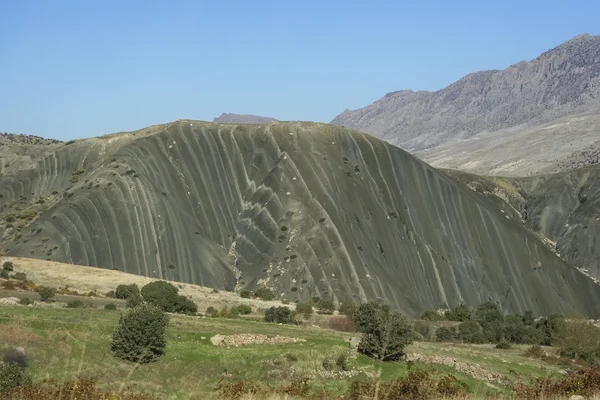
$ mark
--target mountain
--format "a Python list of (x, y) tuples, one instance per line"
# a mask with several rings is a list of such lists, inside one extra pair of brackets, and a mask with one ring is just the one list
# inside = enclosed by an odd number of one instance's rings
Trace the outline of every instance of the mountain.
[[(372, 134), (411, 151), (422, 150), (443, 144), (453, 139), (471, 138), (481, 133), (511, 129), (519, 130), (553, 121), (566, 116), (600, 110), (600, 37), (583, 34), (544, 53), (530, 62), (522, 61), (504, 70), (482, 71), (467, 75), (446, 88), (433, 92), (404, 90), (390, 93), (369, 106), (354, 111), (346, 110), (335, 118), (332, 123)], [(459, 142), (453, 148), (461, 147)]]
[(537, 315), (555, 312), (600, 316), (600, 286), (556, 255), (538, 236), (526, 229), (517, 214), (503, 211), (498, 201), (469, 189), (465, 184), (431, 167), (402, 150), (366, 134), (334, 126), (312, 123), (277, 123), (265, 125), (230, 125), (184, 120), (140, 130), (62, 144), (51, 153), (40, 156), (32, 166), (0, 177), (0, 247), (8, 256), (23, 256), (100, 267), (229, 290), (269, 286), (279, 298), (291, 301), (317, 296), (339, 302), (351, 299), (358, 301), (378, 298), (413, 316), (427, 309), (498, 300), (507, 311), (533, 310)]
[(218, 123), (243, 124), (261, 124), (273, 122), (278, 120), (268, 117), (257, 116), (255, 115), (242, 114), (222, 113), (220, 116), (213, 119), (213, 122)]
[(479, 176), (458, 171), (445, 171), (451, 176), (463, 183), (473, 190), (489, 197), (500, 199), (508, 204), (499, 204), (505, 212), (514, 211), (515, 217), (521, 220), (524, 226), (542, 237), (546, 244), (560, 257), (600, 282), (600, 266), (597, 261), (600, 257), (600, 248), (596, 245), (600, 240), (600, 167), (598, 165), (556, 174), (522, 178), (493, 177)]

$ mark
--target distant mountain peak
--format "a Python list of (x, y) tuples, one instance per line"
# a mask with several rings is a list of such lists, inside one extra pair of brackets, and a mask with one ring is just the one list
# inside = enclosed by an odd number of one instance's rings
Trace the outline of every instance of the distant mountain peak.
[(213, 119), (213, 122), (218, 123), (256, 124), (262, 124), (272, 122), (277, 120), (273, 118), (247, 114), (223, 113), (220, 116)]
[(503, 70), (490, 70), (471, 73), (442, 89), (435, 92), (415, 92), (408, 90), (390, 92), (372, 104), (358, 110), (346, 111), (334, 118), (332, 123), (369, 133), (412, 151), (430, 148), (454, 139), (473, 136), (483, 132), (491, 132), (509, 128), (533, 126), (568, 116), (600, 109), (600, 36), (581, 34), (529, 61), (522, 61)]

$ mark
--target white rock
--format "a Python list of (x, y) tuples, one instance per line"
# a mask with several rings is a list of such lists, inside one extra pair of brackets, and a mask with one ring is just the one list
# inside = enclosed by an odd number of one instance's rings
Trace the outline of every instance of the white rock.
[(288, 191), (287, 193), (286, 191), (286, 195), (289, 195), (287, 196), (291, 195), (291, 192)]

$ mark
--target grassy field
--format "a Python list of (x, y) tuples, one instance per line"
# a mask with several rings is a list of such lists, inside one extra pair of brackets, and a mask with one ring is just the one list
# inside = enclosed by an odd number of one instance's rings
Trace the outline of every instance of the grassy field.
[[(96, 377), (103, 388), (114, 390), (128, 388), (133, 391), (151, 392), (160, 398), (176, 399), (195, 398), (217, 398), (215, 390), (226, 369), (235, 378), (264, 382), (274, 385), (297, 378), (308, 377), (313, 388), (320, 388), (334, 394), (343, 394), (352, 379), (368, 376), (388, 380), (407, 375), (408, 363), (380, 363), (362, 356), (351, 360), (349, 373), (337, 368), (329, 371), (322, 366), (325, 359), (334, 360), (342, 353), (350, 355), (350, 345), (345, 341), (351, 335), (330, 330), (303, 326), (278, 325), (239, 319), (235, 320), (181, 316), (172, 316), (168, 334), (168, 345), (165, 356), (155, 364), (137, 365), (114, 358), (109, 351), (110, 336), (121, 312), (90, 309), (45, 308), (16, 306), (0, 308), (0, 346), (7, 347), (23, 346), (30, 358), (34, 381), (49, 378), (68, 380), (82, 375)], [(523, 357), (524, 347), (516, 347), (507, 351), (498, 350), (489, 345), (459, 345), (418, 342), (408, 347), (408, 353), (431, 357), (449, 356), (461, 363), (479, 366), (480, 370), (505, 376), (511, 380), (527, 377), (558, 374), (560, 369), (556, 366)], [(236, 347), (214, 346), (209, 339), (215, 334), (228, 335), (241, 333), (277, 335), (306, 339), (303, 343), (271, 345), (252, 345)], [(505, 384), (475, 378), (446, 365), (428, 363), (428, 368), (451, 373), (469, 385), (469, 390), (478, 397), (495, 392), (510, 395), (510, 391)]]

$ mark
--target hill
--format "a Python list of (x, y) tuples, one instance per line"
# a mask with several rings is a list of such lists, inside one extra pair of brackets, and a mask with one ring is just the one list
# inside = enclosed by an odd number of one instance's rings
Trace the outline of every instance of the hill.
[(213, 122), (218, 123), (248, 124), (262, 124), (277, 121), (276, 119), (269, 117), (265, 117), (253, 115), (245, 114), (222, 113), (220, 116), (213, 119)]
[[(522, 166), (547, 157), (545, 151), (550, 150), (549, 159), (559, 158), (548, 169), (548, 162), (528, 168), (522, 174), (563, 170), (559, 164), (569, 162), (567, 148), (555, 153), (550, 142), (544, 147), (536, 147), (537, 135), (544, 132), (550, 138), (550, 132), (533, 128), (567, 117), (589, 112), (597, 112), (600, 106), (600, 36), (580, 35), (528, 62), (522, 61), (503, 70), (482, 71), (470, 74), (447, 87), (435, 92), (404, 90), (390, 93), (370, 105), (358, 110), (346, 110), (335, 118), (331, 123), (367, 132), (413, 152), (424, 151), (416, 154), (437, 166), (449, 168), (464, 168), (473, 172), (488, 173), (500, 168), (497, 173), (511, 173)], [(588, 122), (577, 129), (568, 129), (570, 135), (566, 138), (561, 128), (554, 131), (561, 135), (560, 142), (573, 147), (572, 151), (586, 151), (600, 131), (597, 122), (590, 128)], [(524, 148), (513, 155), (512, 148), (520, 149), (522, 144)], [(471, 152), (476, 152), (474, 161), (469, 159)]]
[(466, 303), (476, 305), (486, 300), (499, 301), (507, 311), (521, 312), (531, 308), (536, 314), (565, 313), (599, 314), (600, 287), (553, 252), (517, 218), (504, 214), (496, 202), (479, 194), (390, 144), (358, 132), (328, 125), (309, 123), (278, 123), (266, 125), (223, 125), (185, 120), (128, 133), (122, 133), (65, 144), (37, 160), (35, 166), (0, 178), (0, 245), (7, 255), (31, 257), (98, 267), (229, 290), (267, 285), (281, 298), (291, 301), (317, 296), (338, 302), (379, 298), (412, 316), (423, 310)]

